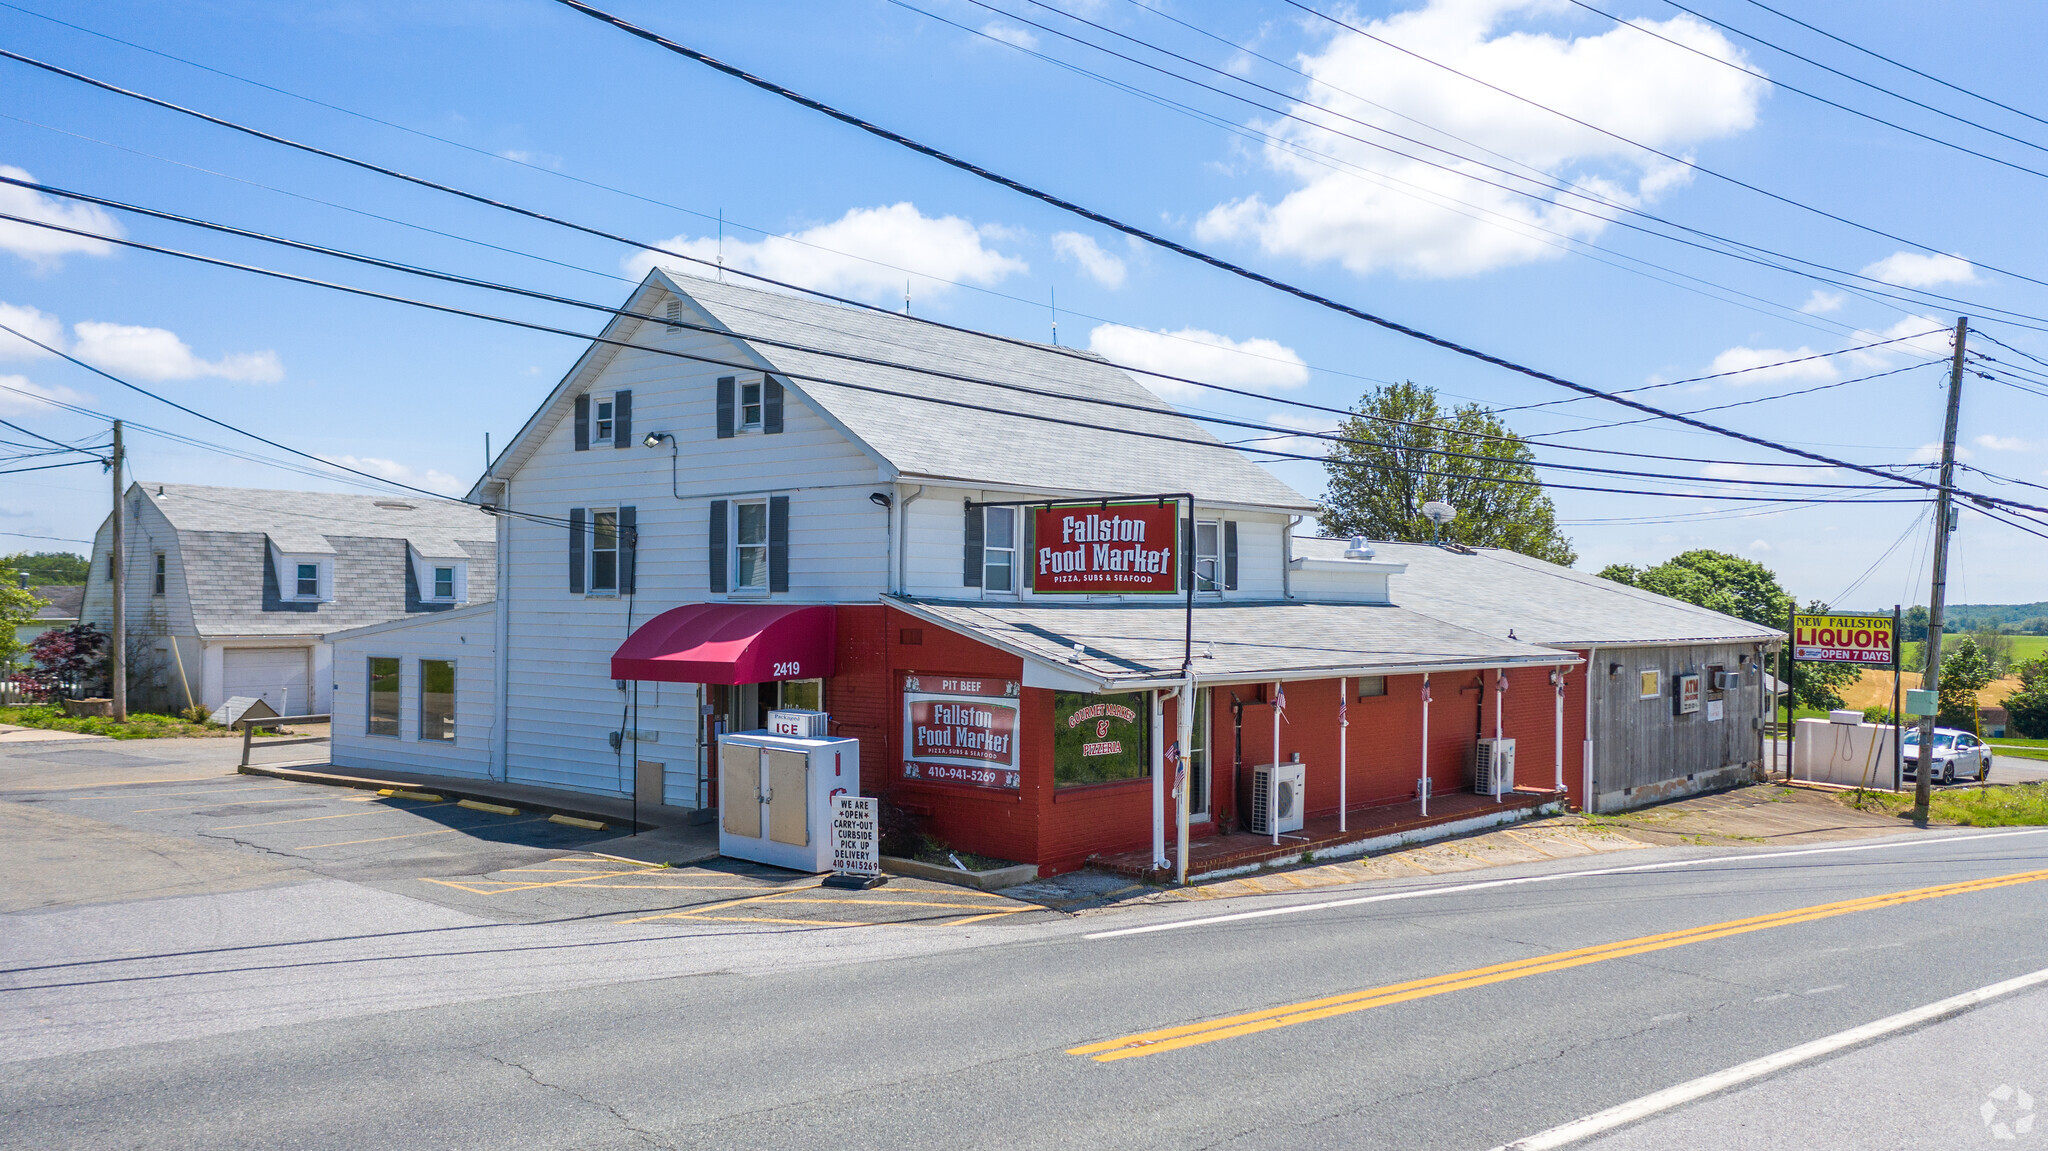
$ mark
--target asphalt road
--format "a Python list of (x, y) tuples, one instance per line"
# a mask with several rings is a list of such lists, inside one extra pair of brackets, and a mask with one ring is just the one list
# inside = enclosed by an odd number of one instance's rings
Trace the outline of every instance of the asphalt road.
[[(72, 798), (232, 785), (201, 775), (167, 784), (161, 763), (72, 771), (0, 757), (0, 812), (23, 808), (9, 850), (46, 851), (84, 837), (126, 880), (44, 879), (44, 901), (0, 917), (0, 1147), (505, 1147), (539, 1148), (1388, 1147), (1486, 1150), (1693, 1078), (2048, 965), (2048, 829), (1920, 834), (1788, 850), (1673, 847), (1346, 888), (1105, 911), (808, 923), (794, 910), (721, 921), (689, 892), (665, 896), (687, 917), (505, 913), (422, 895), (423, 878), (200, 834), (201, 816), (143, 809), (175, 803)], [(2026, 993), (1652, 1117), (1588, 1147), (1997, 1146), (1984, 1103), (2012, 1134), (2023, 1092), (2048, 1098), (2048, 993)], [(492, 864), (514, 847), (561, 860), (577, 853), (454, 831), (434, 871)], [(154, 895), (134, 886), (170, 843), (178, 890)], [(793, 896), (791, 884), (760, 877), (760, 908)], [(423, 828), (432, 815), (393, 809), (367, 819)], [(294, 795), (228, 793), (251, 804)]]

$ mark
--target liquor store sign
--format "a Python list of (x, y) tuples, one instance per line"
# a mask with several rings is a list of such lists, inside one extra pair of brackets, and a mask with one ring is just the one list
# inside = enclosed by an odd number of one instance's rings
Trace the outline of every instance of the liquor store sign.
[(1177, 541), (1179, 513), (1177, 504), (1144, 503), (1034, 508), (1032, 591), (1037, 594), (1171, 594), (1180, 591)]
[(904, 728), (901, 778), (907, 781), (943, 783), (1015, 791), (1021, 788), (1017, 745), (1020, 686), (1012, 681), (964, 678), (906, 677), (904, 684)]
[(1896, 652), (1893, 619), (1889, 616), (1862, 616), (1795, 613), (1793, 617), (1793, 656), (1796, 660), (1814, 662), (1841, 662), (1870, 666), (1891, 667), (1895, 664)]

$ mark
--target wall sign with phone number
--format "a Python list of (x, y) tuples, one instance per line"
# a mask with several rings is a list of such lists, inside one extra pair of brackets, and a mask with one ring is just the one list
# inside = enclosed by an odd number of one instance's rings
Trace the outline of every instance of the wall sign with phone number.
[(1021, 788), (1018, 754), (1018, 685), (1009, 681), (906, 676), (903, 695), (904, 717), (901, 778), (907, 781), (937, 783), (1015, 791)]

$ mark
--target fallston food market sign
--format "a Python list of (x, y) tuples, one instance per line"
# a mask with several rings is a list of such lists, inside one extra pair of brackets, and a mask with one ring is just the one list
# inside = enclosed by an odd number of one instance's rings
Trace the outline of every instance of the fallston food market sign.
[(1032, 590), (1038, 594), (1072, 593), (1173, 594), (1180, 590), (1177, 558), (1178, 508), (1174, 503), (1111, 504), (1105, 506), (1037, 508), (1034, 512), (1034, 568)]
[(1017, 738), (1018, 694), (1016, 683), (999, 680), (909, 677), (905, 679), (902, 778), (908, 781), (932, 782), (1015, 790), (1020, 787)]

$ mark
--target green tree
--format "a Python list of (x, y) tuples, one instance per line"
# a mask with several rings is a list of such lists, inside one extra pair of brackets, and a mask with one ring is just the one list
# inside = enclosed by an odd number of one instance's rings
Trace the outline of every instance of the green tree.
[(1553, 504), (1537, 480), (1531, 449), (1490, 411), (1473, 403), (1444, 412), (1434, 389), (1407, 382), (1370, 390), (1337, 431), (1350, 442), (1331, 442), (1326, 457), (1329, 482), (1318, 520), (1324, 534), (1413, 542), (1432, 539), (1432, 524), (1420, 513), (1423, 503), (1442, 500), (1457, 509), (1456, 518), (1442, 528), (1442, 538), (1465, 545), (1499, 547), (1569, 567), (1578, 558), (1570, 542), (1557, 529)]
[[(1784, 591), (1773, 571), (1760, 564), (1725, 552), (1703, 549), (1683, 553), (1646, 570), (1623, 564), (1610, 565), (1599, 573), (1601, 577), (1671, 597), (1781, 631), (1787, 627), (1794, 598)], [(1858, 680), (1860, 671), (1851, 664), (1803, 663), (1793, 662), (1786, 682), (1795, 706), (1828, 711), (1844, 705), (1838, 690)], [(1808, 612), (1825, 612), (1828, 606), (1818, 601), (1808, 604)]]
[(1937, 723), (1942, 726), (1975, 732), (1979, 731), (1978, 710), (1978, 692), (1998, 677), (1992, 663), (1971, 634), (1956, 639), (1953, 649), (1943, 652), (1938, 693)]
[(17, 628), (31, 621), (39, 610), (48, 602), (34, 596), (27, 590), (10, 583), (0, 584), (0, 669), (12, 669), (26, 646), (16, 638)]
[(87, 557), (73, 553), (47, 552), (32, 553), (24, 551), (0, 557), (0, 577), (11, 583), (16, 582), (15, 572), (26, 573), (30, 586), (67, 585), (85, 585), (90, 571), (90, 562)]
[(2048, 654), (2020, 664), (2014, 669), (2023, 686), (2005, 701), (2011, 730), (2019, 736), (2027, 738), (2048, 738)]

